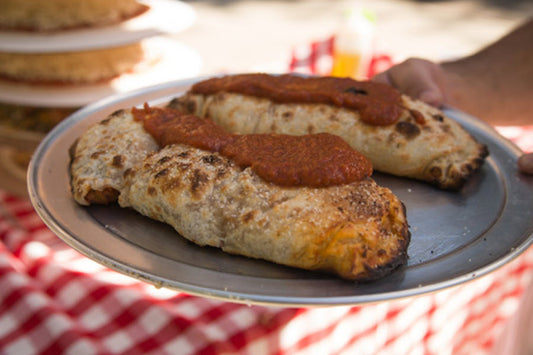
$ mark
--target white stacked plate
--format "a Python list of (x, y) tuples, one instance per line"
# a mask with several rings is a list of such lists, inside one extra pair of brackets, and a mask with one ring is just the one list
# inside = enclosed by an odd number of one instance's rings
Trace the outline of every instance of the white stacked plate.
[(196, 13), (190, 5), (174, 0), (152, 0), (143, 2), (151, 8), (141, 15), (116, 25), (97, 28), (87, 28), (48, 33), (20, 32), (0, 32), (0, 52), (25, 53), (56, 53), (110, 48), (142, 41), (147, 48), (148, 57), (142, 68), (134, 73), (124, 75), (107, 83), (101, 84), (77, 86), (58, 86), (26, 84), (9, 81), (0, 81), (0, 101), (7, 103), (48, 107), (78, 107), (119, 92), (123, 92), (167, 81), (197, 76), (202, 64), (200, 56), (192, 49), (174, 40), (159, 36), (178, 33), (190, 27), (196, 21)]
[(141, 2), (149, 7), (149, 10), (138, 16), (114, 25), (90, 28), (72, 29), (48, 33), (44, 32), (12, 31), (0, 32), (0, 51), (22, 53), (40, 53), (74, 51), (114, 47), (136, 42), (146, 38), (167, 34), (173, 34), (178, 33), (192, 26), (196, 19), (196, 14), (190, 5), (174, 0), (150, 0)]
[[(176, 0), (146, 0), (142, 2), (149, 7), (147, 11), (136, 17), (115, 25), (91, 28), (73, 29), (48, 33), (17, 31), (0, 31), (0, 52), (29, 54), (70, 52), (110, 48), (140, 42), (145, 48), (146, 58), (131, 73), (127, 73), (105, 83), (82, 85), (43, 85), (11, 81), (0, 79), (0, 102), (7, 104), (20, 105), (32, 107), (69, 108), (78, 108), (112, 95), (170, 81), (197, 76), (202, 66), (202, 59), (196, 51), (167, 36), (176, 34), (192, 26), (196, 20), (196, 13), (190, 5)], [(25, 166), (20, 163), (21, 153), (29, 156), (43, 138), (45, 134), (8, 128), (0, 126), (0, 186), (18, 195), (26, 195)]]
[(117, 93), (125, 92), (168, 81), (197, 76), (201, 69), (202, 61), (197, 52), (173, 39), (162, 37), (144, 39), (141, 44), (146, 47), (147, 58), (135, 72), (124, 74), (108, 82), (95, 84), (74, 86), (34, 85), (0, 80), (0, 101), (13, 104), (44, 107), (79, 107)]

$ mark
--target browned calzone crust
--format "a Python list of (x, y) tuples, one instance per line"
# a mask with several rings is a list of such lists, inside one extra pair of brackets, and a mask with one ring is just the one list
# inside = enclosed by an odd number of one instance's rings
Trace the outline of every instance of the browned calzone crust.
[(157, 143), (144, 129), (141, 123), (134, 121), (130, 111), (119, 110), (85, 132), (71, 149), (71, 167), (73, 196), (77, 202), (83, 205), (94, 203), (104, 204), (116, 201), (119, 193), (123, 188), (124, 181), (123, 177), (125, 172), (143, 160), (148, 154), (159, 149)]
[(419, 124), (407, 109), (395, 124), (387, 126), (376, 126), (364, 123), (357, 111), (325, 104), (276, 103), (267, 99), (232, 93), (221, 92), (216, 94), (207, 96), (188, 93), (172, 101), (169, 105), (203, 117), (209, 117), (221, 126), (234, 133), (264, 133), (271, 132), (297, 135), (322, 132), (339, 135), (371, 161), (375, 170), (399, 176), (417, 179), (429, 182), (443, 189), (459, 189), (474, 171), (478, 169), (487, 155), (487, 148), (479, 143), (456, 122), (445, 116), (440, 110), (402, 95), (403, 104), (406, 108), (416, 110), (424, 116), (425, 123)]
[[(227, 252), (266, 260), (285, 265), (306, 269), (328, 271), (350, 280), (369, 280), (384, 276), (406, 261), (410, 235), (402, 203), (387, 189), (379, 186), (370, 178), (352, 184), (325, 188), (282, 187), (263, 181), (249, 167), (243, 170), (226, 158), (218, 154), (178, 144), (154, 150), (147, 133), (134, 121), (130, 112), (122, 111), (87, 131), (74, 148), (71, 169), (74, 196), (79, 203), (99, 203), (100, 199), (92, 200), (87, 190), (95, 194), (108, 188), (118, 191), (118, 203), (124, 207), (130, 207), (149, 217), (172, 225), (181, 235), (197, 244), (217, 247)], [(114, 162), (116, 156), (123, 156), (124, 162), (120, 168)], [(138, 162), (131, 161), (132, 157), (138, 157)]]

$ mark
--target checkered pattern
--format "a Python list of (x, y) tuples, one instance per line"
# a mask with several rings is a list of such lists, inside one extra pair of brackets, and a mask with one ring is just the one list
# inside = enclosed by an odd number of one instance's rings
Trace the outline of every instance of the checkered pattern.
[(28, 201), (0, 192), (1, 217), (0, 222), (0, 353), (9, 354), (288, 354), (486, 354), (508, 319), (516, 310), (519, 299), (531, 276), (533, 268), (533, 249), (498, 271), (464, 285), (419, 297), (354, 307), (313, 308), (305, 309), (250, 306), (197, 297), (145, 284), (117, 273), (93, 262), (67, 246), (50, 232), (39, 220)]
[[(333, 65), (333, 49), (335, 40), (335, 36), (331, 36), (325, 39), (314, 41), (308, 45), (298, 46), (293, 49), (287, 70), (294, 73), (321, 75), (330, 75)], [(376, 51), (372, 56), (365, 76), (371, 79), (374, 75), (387, 69), (393, 64), (393, 59), (390, 55)]]
[[(486, 276), (463, 285), (419, 297), (353, 307), (311, 308), (282, 308), (244, 305), (203, 298), (152, 286), (114, 272), (88, 259), (64, 244), (42, 223), (27, 200), (17, 198), (0, 189), (0, 354), (228, 354), (291, 355), (340, 354), (384, 355), (393, 354), (478, 355), (487, 354), (505, 325), (516, 310), (521, 297), (533, 274), (533, 248), (509, 264)], [(533, 127), (528, 130), (506, 131), (518, 142), (531, 142), (533, 131)]]

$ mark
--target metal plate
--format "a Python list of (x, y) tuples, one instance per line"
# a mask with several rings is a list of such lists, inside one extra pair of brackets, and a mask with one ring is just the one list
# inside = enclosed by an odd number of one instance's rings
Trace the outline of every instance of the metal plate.
[(149, 102), (154, 105), (163, 103), (185, 91), (195, 80), (170, 83), (107, 99), (78, 111), (55, 128), (43, 141), (35, 153), (29, 167), (28, 178), (29, 193), (35, 209), (50, 228), (68, 244), (90, 258), (115, 270), (158, 286), (176, 289), (192, 294), (251, 304), (265, 304), (289, 306), (349, 305), (388, 300), (427, 293), (469, 281), (491, 272), (507, 263), (527, 249), (533, 240), (533, 177), (522, 175), (515, 169), (520, 150), (477, 119), (451, 109), (445, 112), (458, 121), (479, 140), (488, 145), (491, 154), (478, 174), (459, 192), (440, 191), (426, 184), (376, 173), (374, 177), (379, 184), (390, 188), (405, 204), (412, 234), (408, 264), (387, 277), (373, 283), (354, 283), (317, 273), (298, 270), (269, 263), (226, 254), (217, 249), (199, 247), (178, 236), (171, 227), (148, 219), (130, 210), (112, 206), (81, 207), (72, 200), (69, 182), (69, 147), (85, 129), (119, 108), (126, 108)]

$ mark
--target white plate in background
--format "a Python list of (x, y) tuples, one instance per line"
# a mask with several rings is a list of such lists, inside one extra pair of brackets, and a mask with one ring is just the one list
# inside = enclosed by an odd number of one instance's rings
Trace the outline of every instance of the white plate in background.
[(112, 25), (92, 28), (72, 29), (47, 33), (24, 31), (0, 31), (0, 51), (20, 53), (48, 53), (89, 50), (112, 47), (134, 43), (146, 38), (167, 34), (173, 34), (178, 33), (192, 26), (196, 19), (196, 12), (190, 5), (176, 0), (149, 0), (142, 2), (151, 7), (145, 13), (116, 25)]
[(201, 56), (194, 50), (176, 40), (163, 37), (155, 37), (143, 41), (148, 57), (146, 61), (140, 65), (140, 69), (133, 73), (127, 73), (106, 83), (85, 85), (36, 85), (0, 80), (0, 101), (6, 103), (42, 107), (80, 107), (108, 96), (162, 83), (175, 80), (198, 76), (202, 66)]

